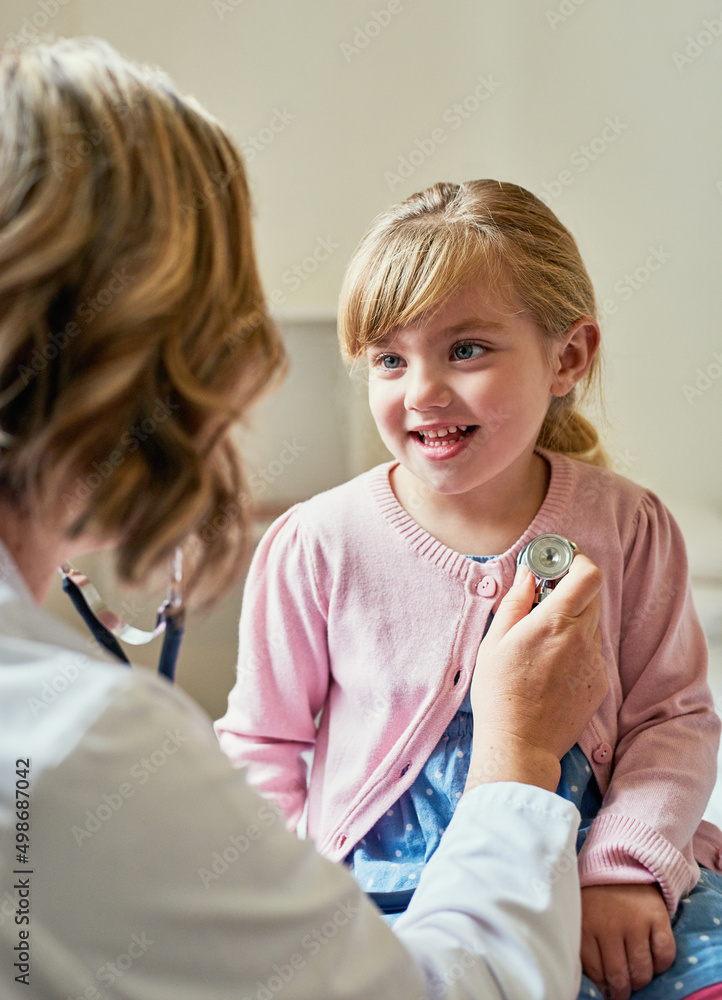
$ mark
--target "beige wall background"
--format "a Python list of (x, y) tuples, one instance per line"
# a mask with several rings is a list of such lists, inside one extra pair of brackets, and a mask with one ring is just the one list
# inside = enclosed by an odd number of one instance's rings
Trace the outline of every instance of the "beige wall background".
[[(488, 176), (516, 181), (544, 198), (576, 235), (602, 302), (606, 364), (607, 442), (617, 470), (655, 489), (686, 524), (717, 524), (722, 514), (722, 335), (719, 298), (722, 221), (722, 6), (702, 0), (557, 0), (378, 0), (65, 0), (4, 0), (0, 18), (2, 34), (102, 35), (129, 57), (159, 65), (224, 120), (245, 152), (255, 200), (257, 245), (263, 277), (288, 339), (293, 371), (281, 394), (261, 408), (243, 443), (258, 503), (280, 507), (347, 478), (381, 454), (368, 430), (361, 390), (350, 385), (336, 357), (333, 316), (344, 266), (370, 219), (393, 202), (437, 180)], [(217, 716), (233, 679), (240, 586), (206, 623), (191, 620), (178, 681)], [(158, 598), (123, 597), (136, 625), (149, 618)], [(108, 568), (91, 562), (104, 583)], [(62, 607), (63, 595), (53, 593), (51, 606)]]

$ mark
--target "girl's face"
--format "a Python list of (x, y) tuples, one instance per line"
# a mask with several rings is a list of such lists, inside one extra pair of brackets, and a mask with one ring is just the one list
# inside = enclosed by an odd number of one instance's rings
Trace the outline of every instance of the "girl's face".
[(483, 281), (477, 281), (446, 300), (436, 312), (391, 332), (384, 340), (366, 349), (370, 368), (369, 404), (383, 441), (404, 468), (433, 492), (448, 495), (467, 494), (494, 483), (522, 482), (531, 464), (535, 443), (554, 390), (561, 391), (553, 368), (544, 352), (540, 330), (524, 312), (517, 311)]

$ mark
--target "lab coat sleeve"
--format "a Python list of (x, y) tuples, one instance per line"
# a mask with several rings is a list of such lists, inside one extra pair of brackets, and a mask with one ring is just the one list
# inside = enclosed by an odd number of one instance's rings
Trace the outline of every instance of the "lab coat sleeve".
[(270, 527), (255, 552), (244, 590), (239, 631), (239, 651), (236, 682), (229, 696), (226, 714), (215, 725), (221, 748), (236, 767), (245, 767), (248, 783), (280, 808), (290, 828), (295, 828), (304, 810), (307, 785), (307, 767), (304, 752), (313, 749), (316, 738), (316, 718), (326, 699), (329, 682), (329, 661), (327, 645), (327, 606), (317, 584), (312, 549), (306, 542), (296, 507), (291, 509)]
[(285, 829), (275, 808), (255, 794), (219, 751), (208, 722), (185, 700), (148, 682), (152, 690), (130, 685), (114, 693), (111, 705), (91, 725), (77, 748), (37, 784), (34, 794), (34, 853), (49, 877), (37, 881), (33, 928), (47, 958), (46, 993), (40, 959), (37, 966), (38, 997), (89, 996), (108, 987), (119, 1000), (255, 1000), (280, 995), (286, 1000), (417, 1000), (438, 996), (443, 984), (447, 1000), (564, 1000), (575, 997), (579, 981), (579, 906), (574, 844), (578, 815), (572, 805), (540, 789), (511, 783), (479, 787), (465, 797), (424, 874), (411, 907), (395, 933), (389, 929), (345, 868), (331, 863)]
[(642, 500), (635, 534), (625, 566), (619, 659), (620, 707), (618, 714), (618, 738), (610, 783), (579, 858), (582, 885), (639, 882), (659, 882), (670, 914), (675, 913), (680, 897), (696, 883), (699, 872), (692, 853), (692, 841), (715, 782), (720, 725), (706, 677), (707, 653), (704, 635), (692, 603), (684, 541), (670, 513), (652, 493)]

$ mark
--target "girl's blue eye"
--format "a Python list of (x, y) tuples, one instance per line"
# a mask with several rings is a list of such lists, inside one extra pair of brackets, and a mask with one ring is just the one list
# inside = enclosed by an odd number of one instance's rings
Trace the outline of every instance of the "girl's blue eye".
[(463, 343), (456, 345), (453, 349), (452, 354), (455, 360), (470, 360), (479, 357), (485, 351), (481, 345), (472, 343)]
[(388, 354), (380, 355), (376, 360), (376, 364), (383, 369), (390, 371), (396, 370), (402, 366), (402, 360), (399, 356)]

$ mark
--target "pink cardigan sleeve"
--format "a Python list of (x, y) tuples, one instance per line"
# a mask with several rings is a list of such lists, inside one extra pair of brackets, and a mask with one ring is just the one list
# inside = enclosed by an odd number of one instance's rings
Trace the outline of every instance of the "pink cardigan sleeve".
[(670, 913), (675, 910), (681, 896), (692, 888), (699, 876), (691, 844), (715, 782), (720, 726), (706, 678), (707, 652), (705, 639), (692, 603), (683, 538), (671, 515), (656, 497), (647, 493), (640, 507), (636, 533), (627, 556), (621, 595), (621, 630), (619, 644), (618, 737), (610, 784), (580, 856), (581, 885), (612, 883), (659, 882)]
[(235, 767), (245, 766), (248, 783), (279, 806), (290, 828), (296, 827), (304, 809), (307, 784), (307, 767), (303, 752), (313, 749), (316, 737), (316, 718), (326, 699), (329, 677), (325, 611), (316, 585), (312, 557), (304, 543), (303, 533), (295, 507), (273, 523), (257, 548), (245, 586), (239, 630), (239, 653), (236, 683), (229, 696), (227, 712), (215, 725), (220, 745)]

